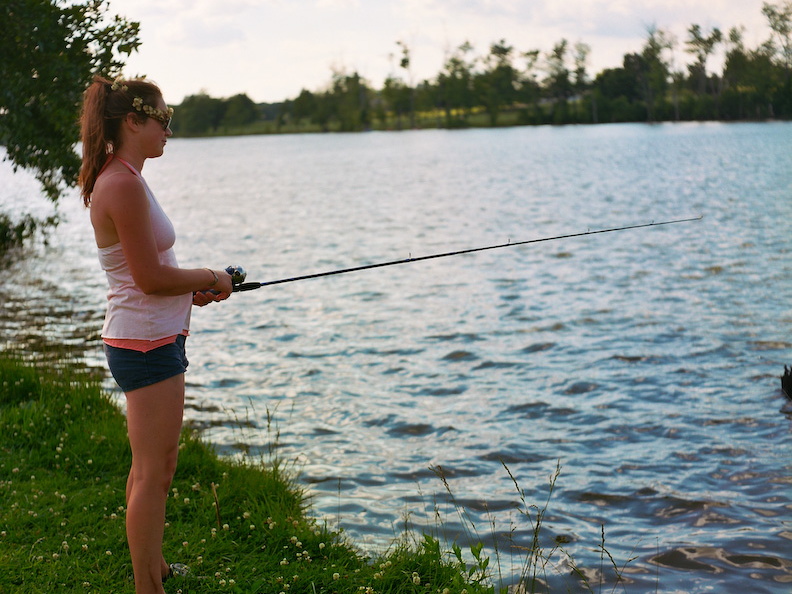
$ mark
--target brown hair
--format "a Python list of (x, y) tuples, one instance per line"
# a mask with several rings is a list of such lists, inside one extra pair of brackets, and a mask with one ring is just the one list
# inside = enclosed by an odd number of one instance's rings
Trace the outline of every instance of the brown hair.
[(95, 76), (93, 82), (85, 91), (81, 115), (82, 162), (78, 181), (85, 206), (89, 206), (96, 179), (107, 161), (107, 157), (121, 146), (120, 127), (121, 121), (129, 112), (144, 120), (148, 115), (136, 108), (132, 101), (138, 98), (146, 105), (155, 106), (162, 96), (159, 87), (150, 81), (139, 79), (113, 81), (100, 76)]

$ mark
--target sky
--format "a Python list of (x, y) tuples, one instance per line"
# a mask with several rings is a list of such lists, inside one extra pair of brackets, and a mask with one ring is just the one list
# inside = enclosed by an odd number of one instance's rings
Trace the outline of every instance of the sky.
[[(516, 54), (537, 49), (544, 57), (561, 39), (590, 46), (588, 75), (621, 65), (624, 54), (641, 51), (651, 25), (668, 32), (678, 40), (673, 60), (680, 65), (691, 61), (683, 49), (689, 26), (697, 23), (706, 34), (716, 26), (726, 33), (734, 26), (743, 26), (745, 46), (753, 49), (771, 36), (761, 9), (763, 0), (282, 0), (108, 0), (109, 12), (140, 23), (142, 46), (126, 60), (125, 76), (146, 75), (161, 86), (167, 102), (179, 105), (184, 97), (202, 92), (221, 99), (245, 92), (254, 102), (277, 102), (296, 97), (303, 88), (315, 92), (328, 86), (334, 71), (349, 74), (356, 72), (378, 90), (387, 76), (394, 75), (415, 82), (436, 77), (449, 55), (467, 40), (476, 56), (487, 55), (490, 45), (504, 39)], [(402, 41), (410, 50), (411, 64), (409, 73), (399, 67), (401, 50), (396, 41)]]

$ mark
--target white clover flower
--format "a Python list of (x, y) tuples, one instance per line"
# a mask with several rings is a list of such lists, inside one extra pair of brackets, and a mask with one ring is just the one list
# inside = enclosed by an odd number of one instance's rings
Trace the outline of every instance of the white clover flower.
[(184, 503), (184, 504), (189, 505), (190, 503), (190, 498), (187, 497), (183, 499)]
[(228, 524), (226, 523), (225, 525), (224, 523), (222, 527), (224, 531), (228, 531), (230, 528)]
[(336, 572), (336, 573), (333, 574), (333, 580), (337, 580), (340, 579), (340, 574)]

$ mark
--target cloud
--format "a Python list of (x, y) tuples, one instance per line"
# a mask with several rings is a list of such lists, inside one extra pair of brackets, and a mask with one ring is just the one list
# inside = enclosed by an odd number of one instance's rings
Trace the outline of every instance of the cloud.
[(357, 8), (361, 5), (359, 0), (316, 0), (316, 7), (322, 9), (336, 9), (341, 10), (346, 9)]
[(243, 44), (247, 39), (247, 34), (245, 30), (233, 21), (226, 19), (208, 19), (193, 17), (180, 21), (173, 35), (174, 42), (187, 47), (200, 50), (221, 48), (225, 46)]

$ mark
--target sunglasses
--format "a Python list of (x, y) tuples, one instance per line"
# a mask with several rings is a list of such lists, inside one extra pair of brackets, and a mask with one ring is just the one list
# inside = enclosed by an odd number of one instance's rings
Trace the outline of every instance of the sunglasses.
[(157, 115), (159, 114), (149, 114), (149, 118), (150, 117), (156, 120), (161, 124), (163, 131), (169, 131), (171, 120), (172, 122), (172, 117), (162, 116)]

